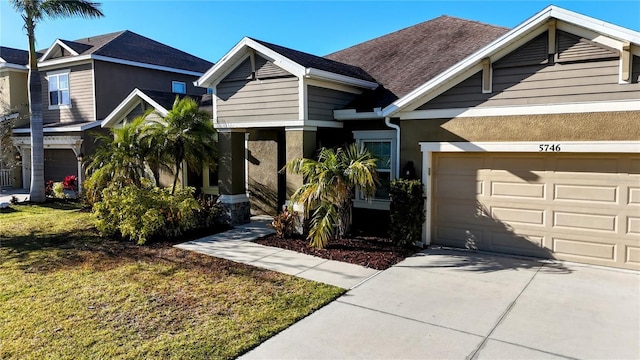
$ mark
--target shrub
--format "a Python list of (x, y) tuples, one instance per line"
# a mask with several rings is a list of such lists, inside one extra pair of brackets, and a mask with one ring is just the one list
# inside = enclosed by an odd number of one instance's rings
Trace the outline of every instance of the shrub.
[(222, 220), (225, 210), (222, 204), (218, 202), (217, 196), (210, 195), (206, 194), (200, 194), (197, 201), (200, 207), (197, 212), (197, 227), (200, 228), (209, 228), (209, 227), (222, 224)]
[(69, 175), (64, 178), (64, 179), (62, 183), (64, 189), (74, 191), (76, 191), (77, 181), (77, 177), (74, 175)]
[(170, 190), (154, 188), (129, 186), (124, 187), (110, 186), (102, 191), (102, 200), (94, 204), (93, 213), (96, 219), (96, 227), (104, 235), (110, 236), (119, 235), (126, 239), (135, 241), (139, 244), (143, 244), (153, 237), (159, 236), (174, 237), (181, 235), (186, 231), (196, 228), (198, 224), (197, 217), (200, 206), (193, 196), (194, 189), (190, 187), (177, 191), (174, 195), (170, 195)]
[(53, 180), (49, 180), (45, 182), (45, 196), (47, 197), (51, 197), (55, 194), (53, 194), (53, 188), (54, 182)]
[(62, 182), (54, 182), (52, 188), (53, 197), (57, 198), (58, 199), (63, 199), (66, 197), (64, 193), (64, 186)]
[(422, 226), (425, 220), (424, 197), (423, 183), (419, 180), (396, 179), (391, 182), (390, 193), (391, 198), (389, 234), (392, 241), (400, 246), (409, 246), (421, 239)]
[(287, 207), (285, 207), (284, 211), (276, 216), (270, 225), (270, 227), (276, 231), (276, 235), (281, 238), (285, 238), (289, 237), (294, 233), (295, 229), (295, 219), (297, 214), (294, 212), (289, 212)]

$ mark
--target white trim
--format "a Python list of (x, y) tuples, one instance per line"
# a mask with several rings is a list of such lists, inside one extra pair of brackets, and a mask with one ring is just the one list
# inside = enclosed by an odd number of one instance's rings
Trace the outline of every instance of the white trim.
[(56, 47), (56, 45), (65, 49), (70, 52), (73, 56), (77, 56), (80, 54), (65, 44), (59, 39), (56, 39), (53, 44), (49, 47), (43, 56), (42, 56), (40, 61), (46, 61)]
[(62, 64), (68, 64), (88, 60), (95, 60), (120, 64), (139, 67), (170, 72), (195, 76), (201, 76), (203, 73), (182, 69), (145, 63), (134, 61), (120, 59), (99, 55), (92, 54), (90, 55), (83, 55), (67, 58), (47, 60), (38, 63), (39, 68), (42, 68), (54, 66)]
[(359, 95), (363, 93), (363, 89), (359, 88), (337, 83), (325, 81), (320, 80), (311, 78), (308, 78), (305, 80), (308, 86), (312, 86), (316, 87), (329, 89), (349, 93)]
[(373, 112), (358, 112), (354, 109), (333, 110), (333, 115), (336, 120), (360, 120), (381, 119), (385, 117), (382, 114), (381, 108), (375, 108)]
[[(71, 91), (71, 75), (70, 77), (71, 69), (58, 69), (60, 70), (48, 71), (46, 73), (45, 78), (47, 81), (47, 88), (46, 92), (49, 105), (48, 106), (48, 110), (52, 110), (65, 109), (72, 108)], [(58, 104), (52, 105), (50, 96), (51, 90), (49, 90), (49, 86), (51, 82), (49, 77), (58, 77), (61, 75), (67, 75), (67, 89), (69, 96), (69, 104)], [(60, 89), (57, 90), (60, 91)]]
[(422, 154), (422, 180), (425, 187), (426, 200), (425, 201), (425, 207), (427, 214), (423, 229), (422, 241), (425, 246), (431, 244), (431, 207), (432, 203), (431, 196), (432, 182), (431, 173), (432, 159), (433, 153), (440, 152), (498, 152), (541, 153), (540, 146), (549, 145), (560, 146), (560, 150), (552, 153), (558, 154), (565, 153), (640, 153), (640, 141), (538, 141), (530, 142), (421, 142), (419, 143)]
[(218, 199), (219, 202), (226, 204), (236, 204), (240, 203), (251, 202), (250, 201), (249, 197), (245, 194), (235, 194), (231, 195), (227, 194), (221, 194)]
[(572, 24), (589, 29), (614, 38), (636, 44), (640, 44), (640, 33), (611, 24), (554, 6), (549, 6), (531, 17), (507, 33), (443, 72), (429, 81), (418, 87), (402, 98), (397, 100), (383, 109), (383, 116), (390, 116), (398, 112), (403, 108), (420, 99), (428, 93), (450, 82), (460, 74), (479, 64), (483, 58), (490, 57), (505, 47), (534, 31), (544, 27), (544, 23), (550, 18), (554, 18)]
[(74, 64), (80, 62), (85, 63), (89, 63), (92, 58), (91, 55), (80, 55), (75, 57), (65, 58), (61, 58), (50, 60), (44, 60), (46, 61), (38, 60), (38, 68), (42, 70), (49, 67), (57, 66), (63, 64), (70, 66), (74, 66), (79, 64)]
[(419, 144), (422, 152), (537, 152), (541, 152), (539, 146), (542, 145), (560, 145), (560, 150), (555, 153), (640, 153), (640, 141), (553, 141), (542, 140), (540, 141), (514, 142), (420, 142)]
[[(43, 141), (44, 147), (50, 149), (73, 149), (74, 151), (79, 150), (83, 140), (80, 136), (44, 136)], [(11, 137), (14, 146), (23, 146), (30, 147), (31, 143), (30, 137)]]
[[(99, 126), (103, 122), (99, 121), (93, 121), (80, 126), (76, 125), (62, 126), (57, 127), (47, 128), (43, 128), (43, 133), (71, 132), (81, 132)], [(30, 128), (21, 128), (17, 129), (13, 129), (13, 133), (18, 134), (30, 134)]]
[(211, 87), (217, 84), (235, 63), (240, 59), (244, 59), (248, 49), (252, 49), (278, 66), (299, 78), (307, 77), (314, 78), (365, 88), (374, 89), (378, 87), (377, 83), (338, 74), (313, 68), (306, 68), (296, 62), (248, 37), (244, 37), (211, 68), (195, 82), (195, 86), (207, 87)]
[(303, 77), (298, 77), (298, 94), (299, 118), (304, 119), (308, 119), (308, 103), (307, 101), (308, 97), (308, 93), (306, 81)]
[(97, 119), (97, 110), (96, 91), (95, 70), (95, 63), (92, 59), (91, 64), (91, 68), (92, 88), (93, 92), (92, 96), (93, 108), (93, 120), (96, 121)]
[(343, 124), (341, 122), (333, 121), (311, 120), (290, 120), (268, 121), (260, 122), (262, 121), (240, 122), (233, 121), (231, 122), (221, 122), (219, 120), (214, 125), (215, 128), (220, 130), (225, 129), (236, 129), (255, 128), (278, 127), (289, 127), (310, 126), (330, 128), (343, 128)]
[(326, 71), (313, 68), (307, 68), (305, 72), (305, 77), (324, 80), (327, 80), (347, 85), (353, 85), (358, 87), (365, 88), (372, 90), (376, 89), (379, 85), (378, 83), (351, 77)]
[(399, 116), (401, 120), (435, 119), (442, 119), (472, 117), (497, 116), (536, 115), (543, 115), (573, 113), (611, 112), (620, 111), (640, 111), (640, 99), (635, 100), (623, 100), (581, 103), (550, 104), (528, 105), (521, 105), (497, 107), (487, 107), (457, 108), (425, 110), (417, 110), (404, 112), (400, 112)]
[(27, 71), (28, 71), (28, 67), (26, 65), (22, 65), (5, 62), (0, 62), (0, 69), (6, 69), (4, 68), (10, 69), (21, 70), (22, 72)]
[(315, 126), (287, 126), (286, 128), (285, 126), (285, 131), (317, 131), (317, 127)]
[[(399, 159), (397, 138), (397, 134), (395, 130), (364, 130), (360, 131), (352, 131), (355, 142), (358, 144), (365, 142), (377, 141), (390, 143), (390, 166), (388, 171), (390, 176), (391, 181), (398, 177)], [(363, 199), (361, 194), (358, 188), (356, 188), (354, 203), (354, 207), (382, 210), (390, 210), (390, 199)]]
[(245, 132), (244, 149), (244, 179), (245, 193), (247, 198), (251, 197), (250, 196), (249, 187), (249, 173), (248, 175), (249, 169), (249, 146), (250, 134), (249, 132)]
[(144, 101), (153, 106), (156, 111), (163, 117), (168, 113), (167, 109), (160, 105), (141, 90), (136, 88), (100, 123), (103, 128), (108, 127), (112, 127), (116, 122), (122, 116), (124, 112), (130, 111), (130, 107), (135, 101), (136, 97)]

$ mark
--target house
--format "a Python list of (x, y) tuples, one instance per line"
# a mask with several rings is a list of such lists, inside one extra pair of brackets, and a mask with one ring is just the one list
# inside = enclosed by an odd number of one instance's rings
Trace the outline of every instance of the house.
[[(23, 50), (0, 46), (0, 127), (5, 124), (11, 123), (11, 126), (25, 125), (25, 117), (28, 113), (28, 94), (27, 87), (28, 65), (29, 57), (28, 52)], [(2, 143), (2, 152), (0, 158), (0, 187), (17, 187), (21, 186), (21, 176), (18, 168), (10, 165), (15, 162), (16, 150), (8, 143), (9, 138), (4, 136), (4, 131), (0, 135)]]
[[(101, 125), (102, 128), (111, 128), (120, 126), (150, 111), (146, 118), (150, 120), (160, 116), (165, 116), (171, 109), (177, 97), (181, 98), (188, 95), (200, 104), (200, 109), (210, 113), (211, 111), (211, 94), (204, 94), (198, 95), (188, 94), (178, 94), (171, 92), (152, 90), (143, 90), (135, 88), (111, 113), (104, 118)], [(218, 184), (217, 169), (213, 168), (210, 169), (208, 164), (204, 164), (200, 172), (187, 166), (187, 171), (182, 171), (179, 177), (182, 184), (195, 187), (197, 193), (201, 192), (205, 194), (214, 195), (218, 195)], [(163, 186), (171, 186), (173, 181), (173, 175), (164, 171), (160, 170), (160, 184)]]
[[(73, 41), (58, 39), (44, 51), (38, 62), (42, 80), (43, 94), (43, 122), (45, 162), (45, 180), (61, 181), (66, 175), (78, 175), (81, 183), (83, 157), (92, 152), (96, 145), (92, 133), (100, 130), (101, 123), (136, 87), (177, 94), (203, 95), (207, 90), (193, 86), (193, 81), (204, 73), (212, 63), (130, 31), (112, 33), (79, 39)], [(20, 151), (23, 161), (23, 187), (29, 188), (30, 158), (30, 128), (26, 125), (14, 129), (13, 142)]]
[(354, 198), (356, 220), (371, 226), (386, 214), (389, 204), (386, 185), (392, 178), (414, 174), (424, 182), (427, 195), (423, 243), (558, 259), (639, 270), (640, 266), (640, 33), (550, 5), (511, 30), (482, 23), (444, 16), (320, 57), (251, 38), (244, 38), (195, 83), (214, 90), (212, 107), (222, 156), (219, 168), (220, 199), (237, 223), (247, 221), (250, 212), (275, 214), (303, 179), (277, 171), (291, 158), (313, 156), (316, 149), (356, 141), (365, 145), (381, 160), (379, 170), (383, 186), (374, 199)]

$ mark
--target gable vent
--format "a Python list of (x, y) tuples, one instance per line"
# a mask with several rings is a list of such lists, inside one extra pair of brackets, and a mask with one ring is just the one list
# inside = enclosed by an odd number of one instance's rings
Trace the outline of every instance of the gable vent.
[(539, 65), (548, 63), (548, 53), (547, 49), (548, 39), (548, 33), (545, 32), (499, 60), (493, 64), (493, 68), (502, 68), (533, 65)]
[(620, 53), (617, 50), (595, 42), (561, 31), (557, 31), (557, 48), (558, 48), (556, 60), (558, 62), (570, 62), (618, 58)]

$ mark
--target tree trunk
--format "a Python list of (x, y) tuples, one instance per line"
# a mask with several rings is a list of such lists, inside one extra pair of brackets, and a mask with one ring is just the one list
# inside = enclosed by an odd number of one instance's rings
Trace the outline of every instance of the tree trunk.
[(45, 193), (44, 165), (43, 134), (43, 112), (42, 85), (40, 75), (37, 64), (37, 58), (35, 50), (35, 37), (32, 29), (28, 29), (30, 66), (28, 79), (29, 87), (30, 130), (31, 150), (31, 173), (30, 196), (30, 201), (35, 202), (44, 202), (46, 198)]

